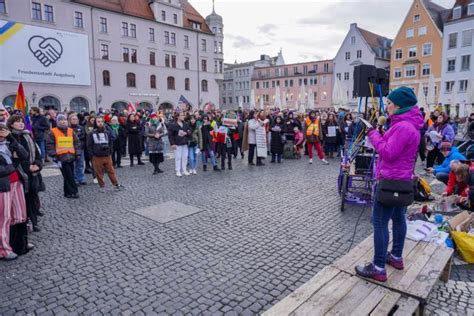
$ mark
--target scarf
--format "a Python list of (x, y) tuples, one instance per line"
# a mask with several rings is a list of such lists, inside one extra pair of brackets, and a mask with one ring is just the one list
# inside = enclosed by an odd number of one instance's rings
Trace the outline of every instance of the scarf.
[(36, 145), (31, 137), (30, 132), (27, 130), (23, 130), (21, 131), (13, 129), (12, 132), (13, 135), (22, 137), (26, 140), (28, 148), (30, 165), (31, 164), (33, 164), (36, 158)]
[(12, 154), (10, 150), (9, 151), (8, 143), (5, 139), (4, 141), (0, 142), (0, 156), (2, 156), (5, 160), (7, 164), (12, 164)]
[(118, 124), (112, 124), (110, 125), (116, 136), (117, 135), (118, 137), (118, 132), (120, 125)]

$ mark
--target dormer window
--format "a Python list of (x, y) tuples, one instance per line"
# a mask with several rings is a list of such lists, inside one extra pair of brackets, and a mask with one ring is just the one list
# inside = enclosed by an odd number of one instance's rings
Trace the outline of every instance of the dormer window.
[(414, 16), (414, 22), (419, 22), (420, 20), (420, 15), (418, 14)]
[(453, 19), (459, 19), (461, 16), (462, 11), (462, 7), (458, 6), (453, 9)]
[(195, 22), (193, 20), (192, 24), (192, 28), (197, 30), (201, 30), (201, 23)]

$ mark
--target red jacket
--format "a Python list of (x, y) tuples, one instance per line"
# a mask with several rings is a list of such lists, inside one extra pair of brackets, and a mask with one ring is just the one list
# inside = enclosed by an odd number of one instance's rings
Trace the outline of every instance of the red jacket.
[(458, 195), (465, 197), (467, 197), (467, 191), (468, 187), (467, 183), (463, 182), (457, 182), (455, 173), (452, 170), (449, 174), (449, 176), (448, 183), (446, 188), (446, 192), (449, 196), (453, 194), (456, 187), (457, 185), (458, 187)]

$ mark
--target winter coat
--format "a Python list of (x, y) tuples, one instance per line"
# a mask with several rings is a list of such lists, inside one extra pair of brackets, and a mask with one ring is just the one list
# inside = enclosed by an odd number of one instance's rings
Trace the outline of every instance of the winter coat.
[(256, 143), (256, 130), (260, 125), (258, 121), (259, 120), (251, 119), (248, 122), (248, 132), (247, 136), (248, 144), (252, 144), (255, 145)]
[(212, 150), (212, 138), (211, 134), (210, 134), (213, 129), (211, 125), (202, 125), (200, 129), (200, 140), (199, 147), (201, 151), (210, 150)]
[[(81, 147), (80, 141), (75, 133), (73, 133), (73, 144), (75, 151), (74, 155), (69, 153), (60, 155), (56, 155), (56, 142), (54, 134), (52, 132), (47, 134), (46, 141), (46, 145), (48, 156), (52, 157), (60, 162), (70, 162), (75, 160), (77, 156), (80, 156), (82, 152)], [(66, 136), (68, 128), (62, 128), (58, 127)]]
[(16, 158), (14, 160), (12, 156), (12, 163), (7, 165), (7, 161), (0, 154), (0, 192), (10, 192), (10, 176), (23, 161), (28, 161), (28, 153), (18, 141), (10, 134), (7, 138), (7, 142), (9, 142), (8, 146), (10, 151), (11, 151), (12, 155), (16, 154)]
[(200, 133), (200, 129), (197, 124), (194, 127), (194, 128), (190, 125), (191, 130), (191, 134), (189, 140), (189, 144), (187, 144), (191, 147), (197, 146), (201, 143), (200, 139), (201, 135)]
[(379, 155), (376, 170), (376, 179), (403, 180), (408, 180), (412, 179), (414, 168), (416, 161), (419, 143), (420, 143), (420, 130), (423, 126), (424, 122), (417, 105), (407, 112), (399, 115), (392, 115), (390, 128), (382, 135), (375, 129), (369, 131), (368, 136), (372, 144)]
[[(163, 153), (164, 151), (164, 129), (162, 123), (158, 122), (154, 124), (150, 123), (146, 125), (145, 131), (145, 135), (147, 138), (148, 151), (151, 153)], [(161, 134), (160, 138), (156, 138), (154, 137), (156, 133), (157, 133)]]
[[(168, 135), (170, 143), (170, 145), (174, 145), (179, 146), (188, 145), (189, 139), (192, 131), (188, 124), (184, 121), (181, 126), (176, 122), (172, 122), (174, 123), (171, 123), (168, 129)], [(186, 136), (179, 136), (180, 131), (186, 132)]]
[[(113, 141), (114, 137), (113, 132), (105, 126), (101, 129), (94, 129), (92, 133), (89, 134), (87, 142), (88, 150), (92, 155), (94, 157), (106, 157), (112, 155)], [(104, 142), (97, 143), (95, 140), (99, 141), (103, 135), (104, 137)]]
[[(335, 144), (337, 143), (340, 136), (339, 133), (340, 135), (339, 124), (338, 126), (337, 122), (333, 122), (327, 121), (323, 126), (323, 132), (325, 143), (326, 144)], [(334, 126), (336, 129), (336, 135), (334, 136), (328, 136), (328, 131), (330, 126)]]
[(126, 142), (126, 134), (125, 129), (122, 125), (118, 124), (118, 126), (117, 130), (115, 130), (111, 127), (110, 127), (112, 131), (114, 134), (115, 138), (113, 142), (113, 149), (115, 150), (119, 150), (122, 148), (122, 144), (125, 144)]
[(130, 155), (141, 155), (142, 153), (142, 140), (140, 134), (141, 124), (138, 122), (132, 122), (128, 121), (127, 124), (127, 128), (126, 128), (128, 139), (128, 150)]
[(46, 132), (49, 131), (50, 127), (49, 123), (45, 116), (41, 115), (35, 115), (31, 117), (32, 123), (32, 129), (35, 142), (36, 141), (44, 141)]
[(456, 176), (454, 172), (450, 170), (447, 186), (445, 190), (445, 192), (449, 195), (447, 196), (454, 194), (455, 190), (457, 190), (457, 194), (461, 196), (466, 197), (468, 196), (468, 184), (465, 182), (457, 182)]
[[(18, 165), (17, 169), (22, 177), (24, 188), (25, 193), (32, 192), (39, 192), (41, 183), (43, 182), (40, 172), (42, 168), (42, 162), (40, 152), (28, 130), (19, 131), (13, 130), (12, 134), (17, 141), (18, 141), (28, 154), (28, 159), (20, 159), (17, 161), (18, 158), (13, 158), (14, 164), (17, 163)], [(35, 165), (39, 167), (39, 170), (33, 174), (29, 169), (31, 165)], [(32, 143), (29, 147), (29, 140)], [(31, 152), (30, 147), (33, 147)]]
[(71, 124), (70, 129), (71, 127), (74, 131), (80, 142), (80, 147), (83, 151), (85, 147), (87, 139), (87, 135), (84, 127), (80, 125), (72, 126)]
[(466, 160), (466, 158), (459, 151), (457, 147), (451, 147), (451, 149), (449, 153), (445, 158), (442, 164), (439, 165), (434, 167), (433, 170), (435, 175), (439, 173), (444, 173), (449, 174), (451, 170), (450, 163), (454, 160)]
[(274, 124), (270, 130), (271, 131), (270, 152), (273, 154), (283, 154), (284, 149), (284, 145), (282, 137), (284, 130), (285, 127), (283, 123), (279, 123), (281, 124)]

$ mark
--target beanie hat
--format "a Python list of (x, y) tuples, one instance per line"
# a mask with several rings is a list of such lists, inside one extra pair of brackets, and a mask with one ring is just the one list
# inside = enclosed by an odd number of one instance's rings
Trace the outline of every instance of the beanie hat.
[(412, 89), (408, 87), (401, 87), (399, 88), (394, 90), (389, 94), (388, 99), (394, 104), (400, 107), (400, 109), (409, 108), (410, 108), (416, 105), (418, 101), (416, 96)]
[(60, 121), (61, 120), (67, 120), (67, 116), (64, 114), (58, 114), (56, 118), (56, 122)]
[(452, 146), (453, 145), (449, 142), (442, 142), (440, 146), (440, 151), (450, 151)]

